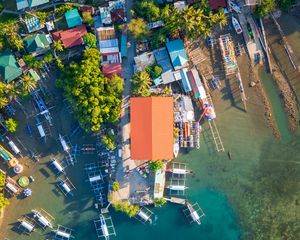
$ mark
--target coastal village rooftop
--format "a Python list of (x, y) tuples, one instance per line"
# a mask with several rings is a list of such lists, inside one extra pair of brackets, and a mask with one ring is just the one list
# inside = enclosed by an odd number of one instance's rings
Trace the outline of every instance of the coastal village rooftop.
[(173, 97), (138, 97), (136, 98), (131, 98), (130, 118), (131, 124), (131, 158), (134, 160), (150, 160), (169, 159), (173, 159)]

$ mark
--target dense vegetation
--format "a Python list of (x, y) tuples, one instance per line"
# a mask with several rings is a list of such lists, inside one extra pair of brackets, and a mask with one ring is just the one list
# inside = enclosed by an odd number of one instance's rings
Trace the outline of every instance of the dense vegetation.
[(72, 62), (66, 67), (57, 83), (59, 87), (63, 88), (66, 98), (69, 102), (81, 127), (87, 131), (99, 131), (102, 124), (111, 123), (116, 123), (119, 118), (121, 103), (120, 96), (123, 91), (123, 79), (119, 77), (113, 77), (113, 79), (109, 79), (105, 77), (100, 69), (100, 53), (97, 49), (91, 48), (84, 51), (83, 57), (80, 63)]
[(278, 1), (272, 0), (261, 0), (261, 3), (255, 7), (254, 14), (257, 18), (261, 18), (267, 15), (268, 14), (277, 7), (284, 11), (290, 10), (289, 9), (294, 2), (294, 0), (276, 0)]
[(133, 205), (128, 202), (125, 202), (120, 201), (116, 202), (112, 204), (113, 208), (117, 211), (122, 212), (129, 216), (130, 218), (135, 216), (138, 212), (139, 211), (139, 207), (135, 205)]
[(1, 170), (0, 172), (0, 210), (5, 207), (5, 206), (9, 204), (8, 199), (4, 197), (3, 191), (4, 189), (5, 184), (6, 176)]
[(90, 33), (86, 33), (83, 37), (83, 38), (85, 45), (89, 47), (90, 48), (95, 48), (97, 47), (96, 42), (97, 44), (96, 36), (94, 34)]
[(23, 50), (23, 42), (18, 32), (19, 27), (17, 23), (16, 25), (16, 20), (12, 18), (5, 21), (0, 21), (0, 51), (3, 50), (8, 47), (15, 50), (20, 51), (22, 48)]
[[(154, 1), (148, 1), (144, 0), (142, 1), (137, 1), (134, 6), (134, 18), (128, 25), (129, 30), (135, 39), (140, 40), (150, 38), (151, 40), (151, 45), (156, 48), (165, 43), (167, 36), (175, 36), (188, 37), (190, 38), (209, 35), (214, 27), (217, 26), (222, 27), (227, 24), (227, 19), (222, 8), (218, 13), (214, 13), (210, 10), (206, 1), (186, 8), (182, 11), (180, 11), (169, 4), (162, 8), (157, 5)], [(153, 30), (152, 34), (147, 28), (145, 24), (152, 22), (159, 21), (160, 19), (164, 24), (164, 28)]]

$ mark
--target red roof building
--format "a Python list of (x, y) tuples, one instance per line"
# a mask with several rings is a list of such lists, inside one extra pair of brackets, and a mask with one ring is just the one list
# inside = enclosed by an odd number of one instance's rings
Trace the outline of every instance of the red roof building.
[[(224, 8), (228, 6), (227, 5), (226, 0), (208, 0), (208, 3), (211, 9), (216, 10), (220, 8)], [(200, 0), (187, 0), (188, 5), (189, 4), (192, 4), (197, 3), (202, 1)]]
[(112, 64), (106, 64), (102, 65), (102, 70), (103, 74), (107, 77), (110, 77), (114, 75), (115, 74), (121, 77), (122, 75), (122, 65), (119, 63), (114, 63)]
[(173, 97), (137, 97), (130, 99), (130, 127), (131, 159), (136, 160), (166, 160), (173, 159), (173, 145), (174, 141), (173, 134), (173, 123), (174, 119), (173, 112)]
[(64, 48), (69, 48), (81, 45), (84, 43), (82, 38), (87, 32), (85, 25), (81, 25), (64, 31), (59, 31), (52, 33), (53, 39), (56, 41), (60, 39), (62, 42), (64, 46)]
[(124, 22), (125, 20), (125, 12), (123, 8), (119, 9), (116, 9), (111, 11), (111, 18), (113, 22)]
[(81, 11), (84, 12), (88, 12), (93, 16), (95, 14), (95, 10), (93, 6), (89, 6), (85, 5), (81, 7)]
[(226, 0), (208, 0), (209, 5), (211, 9), (215, 10), (221, 8), (225, 8), (227, 7), (227, 3)]

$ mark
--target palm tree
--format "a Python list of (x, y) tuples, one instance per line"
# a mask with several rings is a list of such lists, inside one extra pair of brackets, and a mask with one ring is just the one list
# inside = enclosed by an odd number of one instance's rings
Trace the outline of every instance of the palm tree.
[(24, 90), (30, 93), (31, 91), (37, 87), (37, 83), (32, 76), (31, 76), (27, 74), (28, 75), (26, 75), (21, 78), (22, 84)]
[(53, 41), (53, 47), (54, 51), (62, 52), (64, 49), (64, 47), (61, 40), (56, 40), (58, 41)]
[(1, 96), (0, 99), (0, 109), (6, 106), (7, 106), (8, 102), (8, 101), (7, 97), (3, 96)]
[(15, 101), (18, 102), (17, 100), (19, 95), (20, 95), (21, 92), (19, 87), (13, 82), (12, 82), (8, 84), (7, 85), (6, 87), (8, 99), (11, 101)]
[(150, 75), (145, 71), (141, 71), (143, 72), (138, 72), (133, 76), (132, 83), (132, 94), (138, 96), (146, 97), (151, 95), (150, 91), (151, 81)]
[(227, 18), (224, 12), (224, 11), (223, 7), (222, 10), (221, 8), (217, 14), (216, 13), (218, 23), (220, 28), (223, 28), (226, 24), (227, 26)]

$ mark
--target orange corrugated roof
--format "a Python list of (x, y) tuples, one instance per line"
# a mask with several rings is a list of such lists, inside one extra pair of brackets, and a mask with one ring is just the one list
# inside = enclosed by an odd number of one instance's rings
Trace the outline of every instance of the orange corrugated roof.
[(131, 98), (130, 103), (131, 146), (131, 159), (136, 160), (148, 160), (171, 159), (173, 158), (173, 97), (138, 97), (136, 98)]

